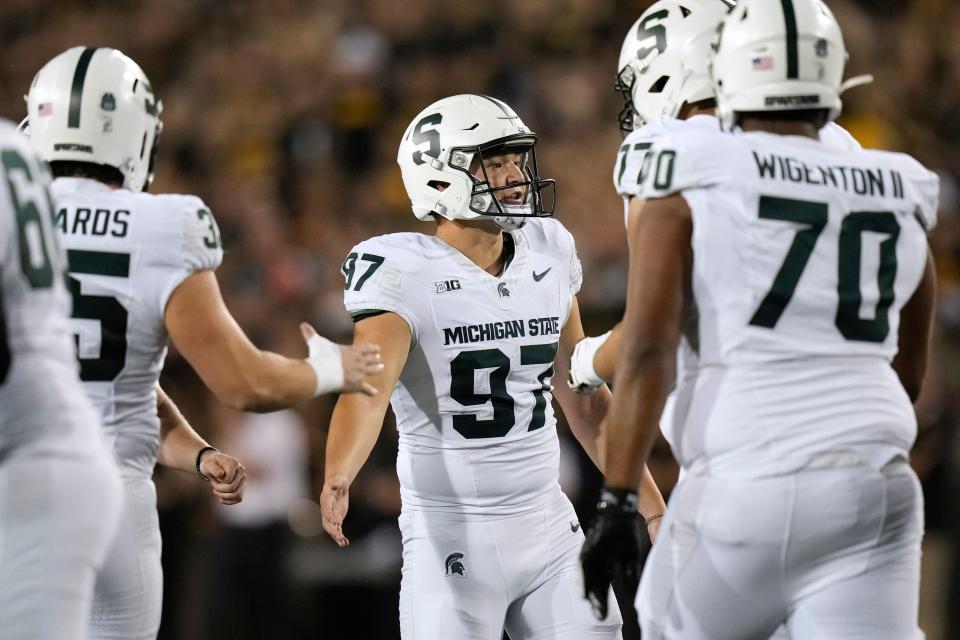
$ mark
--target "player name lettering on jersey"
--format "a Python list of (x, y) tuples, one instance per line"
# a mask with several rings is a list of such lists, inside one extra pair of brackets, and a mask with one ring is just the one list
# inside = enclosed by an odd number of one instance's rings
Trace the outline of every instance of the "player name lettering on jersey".
[(472, 325), (463, 325), (444, 329), (444, 345), (457, 344), (464, 344), (531, 336), (559, 335), (560, 330), (559, 316), (544, 317), (528, 319), (525, 324), (522, 319), (501, 321)]
[(56, 216), (56, 223), (62, 233), (71, 235), (110, 236), (120, 238), (126, 237), (129, 229), (129, 221), (130, 211), (126, 209), (108, 209), (79, 207), (74, 209), (68, 208), (60, 208)]
[(904, 199), (903, 176), (895, 169), (865, 168), (851, 166), (812, 164), (792, 157), (779, 155), (774, 153), (764, 154), (752, 151), (760, 179), (785, 181), (836, 188), (859, 195), (886, 196), (888, 192), (895, 198)]

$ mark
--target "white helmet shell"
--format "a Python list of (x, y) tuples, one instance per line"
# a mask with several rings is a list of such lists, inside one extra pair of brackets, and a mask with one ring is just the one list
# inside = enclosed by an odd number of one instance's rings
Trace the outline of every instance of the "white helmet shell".
[[(413, 119), (403, 135), (397, 157), (406, 190), (411, 200), (413, 212), (419, 220), (431, 220), (433, 213), (449, 219), (474, 219), (491, 216), (504, 228), (518, 228), (526, 217), (550, 216), (553, 210), (552, 198), (547, 208), (544, 204), (543, 191), (553, 188), (553, 180), (538, 178), (535, 152), (536, 136), (510, 107), (500, 100), (480, 95), (463, 94), (445, 98), (428, 106)], [(523, 154), (526, 194), (524, 204), (510, 205), (499, 202), (496, 196), (497, 188), (470, 173), (475, 158), (506, 152)]]
[(152, 180), (153, 162), (157, 140), (163, 126), (159, 118), (162, 107), (142, 69), (131, 59), (116, 49), (85, 47), (73, 47), (53, 58), (36, 74), (26, 98), (28, 114), (25, 123), (25, 131), (43, 158), (49, 162), (70, 161), (107, 165), (118, 169), (124, 178), (123, 187), (135, 191), (147, 190)]
[(710, 47), (717, 28), (734, 5), (733, 0), (660, 0), (649, 7), (632, 26), (622, 45), (615, 86), (624, 95), (625, 105), (620, 117), (621, 127), (626, 130), (637, 128), (646, 122), (676, 117), (684, 103), (694, 103), (715, 97), (708, 70)]
[(711, 60), (711, 73), (718, 101), (718, 114), (723, 128), (729, 130), (736, 124), (736, 113), (818, 109), (827, 109), (829, 121), (835, 119), (841, 111), (840, 95), (845, 88), (859, 82), (857, 78), (846, 86), (841, 82), (847, 55), (839, 25), (831, 12), (821, 0), (741, 0), (724, 22), (717, 36)]

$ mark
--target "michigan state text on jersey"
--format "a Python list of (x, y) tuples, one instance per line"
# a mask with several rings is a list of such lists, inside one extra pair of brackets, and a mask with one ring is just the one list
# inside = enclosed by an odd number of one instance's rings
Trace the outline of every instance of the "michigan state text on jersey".
[[(582, 593), (575, 559), (582, 541), (578, 518), (558, 484), (559, 448), (552, 402), (555, 393), (574, 433), (593, 460), (598, 460), (597, 442), (609, 395), (579, 396), (550, 382), (582, 333), (575, 296), (583, 279), (572, 236), (550, 216), (552, 182), (538, 176), (534, 146), (537, 139), (508, 105), (486, 96), (464, 95), (443, 99), (420, 112), (405, 132), (397, 157), (416, 217), (437, 223), (436, 235), (408, 233), (381, 236), (359, 243), (344, 261), (345, 305), (354, 318), (356, 339), (375, 339), (382, 345), (385, 373), (376, 384), (389, 389), (399, 435), (398, 469), (403, 507), (400, 522), (405, 554), (400, 599), (400, 629), (404, 640), (438, 640), (451, 637), (499, 638), (504, 629), (514, 638), (620, 638), (620, 611), (601, 622), (594, 619)], [(334, 411), (328, 442), (322, 503), (326, 531), (342, 546), (349, 542), (342, 530), (351, 484), (370, 452), (386, 411), (386, 397), (359, 402), (342, 398)], [(649, 476), (644, 482), (645, 508), (662, 509), (662, 501)]]

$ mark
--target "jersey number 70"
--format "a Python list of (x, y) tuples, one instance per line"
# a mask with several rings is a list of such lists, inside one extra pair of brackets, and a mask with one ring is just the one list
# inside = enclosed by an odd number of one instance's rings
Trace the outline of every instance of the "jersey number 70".
[[(901, 229), (894, 213), (887, 211), (859, 211), (850, 213), (842, 220), (839, 238), (838, 283), (839, 300), (835, 320), (836, 327), (847, 340), (883, 343), (889, 332), (888, 310), (895, 298), (894, 286), (897, 270), (896, 243)], [(759, 218), (805, 224), (806, 228), (797, 231), (770, 289), (749, 321), (751, 325), (773, 329), (790, 301), (819, 238), (828, 221), (828, 207), (826, 203), (760, 196)], [(859, 315), (862, 298), (860, 289), (862, 238), (863, 232), (873, 232), (887, 236), (879, 245), (880, 255), (877, 279), (880, 294), (873, 318), (865, 319)]]

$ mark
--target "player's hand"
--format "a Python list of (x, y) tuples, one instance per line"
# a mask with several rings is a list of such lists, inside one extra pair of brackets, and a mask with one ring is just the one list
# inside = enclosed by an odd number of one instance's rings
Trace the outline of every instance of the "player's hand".
[(325, 481), (321, 494), (320, 500), (323, 528), (340, 547), (345, 547), (349, 545), (349, 541), (343, 533), (342, 525), (349, 508), (349, 484), (346, 477), (340, 476), (332, 476)]
[(245, 468), (235, 457), (216, 451), (210, 451), (202, 456), (199, 466), (200, 472), (208, 478), (214, 495), (222, 505), (231, 505), (241, 502), (245, 488), (246, 474)]
[(380, 349), (379, 345), (361, 344), (357, 345), (340, 345), (342, 357), (343, 377), (343, 393), (360, 392), (372, 397), (377, 394), (378, 390), (366, 381), (367, 377), (382, 370), (384, 366), (381, 361)]
[[(368, 382), (367, 378), (383, 369), (379, 345), (366, 344), (354, 345), (338, 345), (319, 335), (313, 327), (306, 323), (300, 323), (301, 332), (309, 351), (308, 361), (313, 365), (318, 377), (318, 394), (322, 392), (337, 391), (344, 393), (360, 392), (370, 396), (376, 395), (377, 389)], [(332, 366), (340, 369), (331, 371)]]
[(597, 510), (596, 520), (587, 532), (580, 558), (584, 581), (585, 596), (591, 604), (596, 617), (601, 620), (606, 619), (608, 612), (608, 596), (613, 579), (621, 579), (630, 603), (633, 601), (639, 579), (640, 517), (637, 511), (637, 493), (620, 489), (604, 489)]
[(600, 336), (582, 338), (575, 346), (570, 361), (568, 384), (575, 393), (582, 394), (592, 394), (604, 384), (603, 380), (598, 376), (594, 368), (593, 359), (597, 351), (609, 336), (610, 332)]

